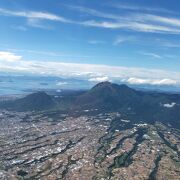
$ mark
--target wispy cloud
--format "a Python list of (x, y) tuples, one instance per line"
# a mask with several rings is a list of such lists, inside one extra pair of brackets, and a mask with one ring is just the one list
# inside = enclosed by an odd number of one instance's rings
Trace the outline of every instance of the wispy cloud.
[(16, 11), (5, 9), (0, 8), (0, 15), (8, 16), (23, 17), (27, 19), (27, 24), (36, 27), (45, 27), (40, 22), (47, 20), (50, 21), (54, 21), (62, 23), (68, 23), (89, 27), (95, 27), (111, 29), (122, 29), (135, 31), (140, 32), (162, 33), (175, 34), (180, 34), (180, 19), (176, 18), (155, 15), (144, 13), (133, 12), (126, 14), (128, 13), (122, 14), (117, 14), (105, 12), (101, 12), (101, 11), (85, 7), (77, 6), (69, 6), (70, 8), (79, 12), (79, 13), (83, 13), (91, 15), (87, 19), (82, 21), (78, 20), (72, 20), (68, 18), (51, 13), (47, 12), (35, 11)]
[(41, 22), (42, 21), (55, 21), (63, 23), (73, 23), (70, 20), (55, 14), (47, 12), (35, 11), (16, 11), (0, 8), (0, 15), (6, 16), (10, 16), (26, 18), (27, 20), (27, 25), (29, 25), (34, 27), (43, 28), (48, 28), (49, 30), (49, 25), (48, 27), (43, 25)]
[(152, 24), (147, 22), (143, 23), (137, 21), (137, 22), (131, 19), (131, 21), (129, 18), (129, 21), (125, 20), (120, 22), (102, 21), (97, 21), (93, 20), (85, 21), (80, 23), (81, 25), (95, 27), (111, 29), (124, 29), (131, 30), (139, 32), (154, 33), (158, 33), (175, 34), (180, 34), (180, 28), (178, 27), (173, 27), (162, 25)]
[[(139, 35), (133, 36), (129, 35), (131, 36), (125, 35), (127, 36), (118, 36), (114, 39), (113, 44), (114, 45), (126, 43), (134, 43), (142, 45), (143, 44), (145, 46), (149, 46), (154, 47), (158, 46), (158, 48), (180, 48), (180, 42), (179, 44), (178, 39), (174, 39), (158, 38), (153, 38), (153, 42), (152, 39), (152, 38), (140, 36)], [(163, 57), (165, 56), (169, 56), (173, 57), (171, 56), (178, 57), (174, 55), (169, 55), (165, 54), (167, 55), (163, 55)], [(167, 53), (170, 52), (169, 50)], [(142, 53), (140, 52), (139, 52), (140, 54)]]
[(146, 56), (148, 56), (152, 58), (159, 59), (161, 59), (163, 57), (155, 53), (143, 52), (139, 52), (139, 54)]
[(123, 44), (121, 43), (130, 42), (135, 42), (139, 39), (137, 37), (133, 36), (117, 36), (114, 41), (113, 44), (114, 45)]
[[(114, 21), (101, 20), (99, 21), (95, 20), (83, 21), (83, 22), (72, 20), (69, 19), (58, 15), (47, 12), (31, 11), (13, 11), (5, 9), (0, 8), (0, 13), (1, 15), (12, 16), (22, 17), (27, 18), (27, 21), (30, 25), (38, 27), (42, 27), (43, 26), (38, 24), (41, 20), (45, 20), (56, 21), (64, 23), (70, 23), (82, 25), (87, 26), (99, 27), (113, 29), (129, 29), (137, 31), (146, 32), (170, 33), (174, 33), (179, 34), (180, 32), (180, 20), (176, 18), (161, 17), (161, 16), (147, 14), (141, 13), (134, 13), (136, 14), (131, 13), (130, 15), (119, 15), (101, 12), (94, 9), (78, 6), (68, 6), (72, 9), (78, 11), (82, 13), (86, 13), (92, 16), (113, 20)], [(154, 24), (154, 22), (158, 22), (162, 24), (163, 25)]]
[(130, 10), (130, 11), (134, 11), (143, 12), (141, 11), (153, 12), (164, 13), (175, 14), (175, 12), (165, 8), (159, 7), (151, 7), (141, 6), (143, 5), (139, 6), (131, 4), (126, 4), (120, 3), (122, 4), (116, 3), (112, 4), (108, 3), (109, 6), (119, 9)]
[[(83, 13), (93, 16), (91, 17), (95, 17), (102, 18), (99, 20), (94, 20), (94, 19), (82, 22), (76, 22), (79, 24), (86, 26), (99, 27), (103, 28), (116, 29), (127, 29), (135, 31), (144, 32), (163, 33), (178, 34), (180, 33), (180, 29), (179, 27), (180, 23), (180, 19), (176, 18), (167, 17), (149, 14), (144, 12), (140, 13), (138, 12), (131, 12), (123, 14), (113, 14), (106, 12), (101, 12), (101, 11), (85, 7), (79, 6), (68, 6), (68, 7), (81, 13)], [(137, 10), (138, 11), (141, 7), (123, 5), (122, 4), (121, 8), (133, 10)], [(164, 9), (158, 9), (154, 8), (155, 12), (160, 10), (165, 12), (169, 10)], [(143, 9), (150, 10), (148, 11), (153, 10), (153, 8), (145, 8)]]
[(68, 22), (70, 21), (65, 18), (51, 13), (46, 12), (30, 11), (16, 11), (0, 8), (0, 14), (3, 15), (11, 16), (24, 17), (30, 19), (48, 20), (55, 21)]
[(96, 17), (104, 18), (109, 19), (119, 20), (121, 17), (118, 15), (108, 13), (99, 11), (94, 9), (89, 8), (81, 6), (77, 6), (73, 5), (74, 6), (67, 5), (69, 6), (65, 6), (73, 10), (83, 13)]
[(41, 55), (43, 57), (59, 57), (63, 58), (61, 57), (74, 58), (79, 58), (83, 59), (86, 58), (92, 58), (95, 56), (86, 55), (82, 55), (66, 53), (61, 52), (47, 51), (41, 51), (30, 49), (18, 49), (10, 48), (6, 48), (6, 51), (10, 51), (14, 53), (24, 53), (32, 55)]
[(158, 22), (164, 24), (166, 24), (177, 27), (180, 27), (180, 19), (176, 18), (169, 17), (165, 17), (156, 15), (148, 14), (141, 14), (137, 13), (139, 14), (134, 14), (134, 17), (136, 20), (144, 22), (145, 21), (154, 22)]

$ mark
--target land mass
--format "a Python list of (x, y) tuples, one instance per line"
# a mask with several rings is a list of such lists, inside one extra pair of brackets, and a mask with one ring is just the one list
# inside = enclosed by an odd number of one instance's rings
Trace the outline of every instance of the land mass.
[(104, 82), (98, 84), (88, 91), (79, 93), (70, 93), (59, 96), (49, 95), (43, 92), (39, 92), (31, 94), (25, 97), (11, 100), (7, 99), (1, 101), (0, 106), (0, 179), (25, 179), (29, 180), (36, 179), (48, 180), (67, 179), (71, 180), (78, 179), (87, 180), (110, 179), (115, 180), (134, 179), (151, 180), (155, 179), (160, 180), (177, 180), (180, 176), (180, 141), (179, 143), (180, 135), (179, 125), (180, 115), (180, 95), (176, 94), (169, 94), (153, 92), (144, 92), (135, 90), (125, 85), (119, 85), (108, 82)]

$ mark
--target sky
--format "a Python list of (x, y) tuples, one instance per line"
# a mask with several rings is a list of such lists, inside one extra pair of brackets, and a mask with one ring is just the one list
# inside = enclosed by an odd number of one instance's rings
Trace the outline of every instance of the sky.
[(91, 82), (109, 81), (118, 80), (125, 83), (134, 84), (167, 85), (176, 86), (180, 87), (180, 0), (153, 0), (149, 1), (145, 0), (104, 0), (100, 1), (94, 0), (37, 0), (0, 0), (0, 70), (1, 74), (28, 74), (86, 79)]

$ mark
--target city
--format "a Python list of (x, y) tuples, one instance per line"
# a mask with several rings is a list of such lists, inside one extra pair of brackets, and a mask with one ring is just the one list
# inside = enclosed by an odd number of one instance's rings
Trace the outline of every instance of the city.
[[(179, 130), (168, 127), (159, 122), (152, 125), (144, 123), (132, 125), (130, 121), (121, 119), (121, 115), (115, 112), (111, 113), (100, 114), (93, 116), (85, 115), (77, 117), (72, 117), (67, 114), (59, 114), (59, 118), (48, 117), (47, 112), (13, 112), (2, 110), (0, 114), (0, 149), (1, 153), (0, 158), (0, 178), (17, 179), (21, 178), (26, 179), (90, 179), (152, 179), (156, 177), (159, 179), (179, 179), (179, 151), (180, 147), (179, 138)], [(113, 122), (118, 119), (123, 130), (121, 130), (113, 126)], [(126, 128), (129, 124), (131, 124), (131, 128)]]

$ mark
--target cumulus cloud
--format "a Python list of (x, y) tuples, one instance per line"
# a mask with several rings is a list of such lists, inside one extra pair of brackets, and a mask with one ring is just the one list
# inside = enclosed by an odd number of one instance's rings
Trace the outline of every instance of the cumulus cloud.
[(109, 78), (106, 76), (102, 77), (98, 77), (90, 78), (89, 81), (92, 82), (100, 82), (109, 81)]
[(130, 84), (134, 84), (139, 85), (143, 84), (158, 85), (176, 85), (177, 83), (175, 80), (171, 79), (148, 79), (134, 78), (130, 77), (132, 78), (127, 79), (127, 82)]
[(166, 103), (168, 104), (163, 104), (164, 107), (168, 108), (172, 108), (177, 104), (173, 102), (170, 104)]
[(4, 51), (0, 51), (0, 60), (5, 61), (11, 62), (16, 61), (18, 61), (22, 59), (22, 56), (17, 55), (13, 53)]

